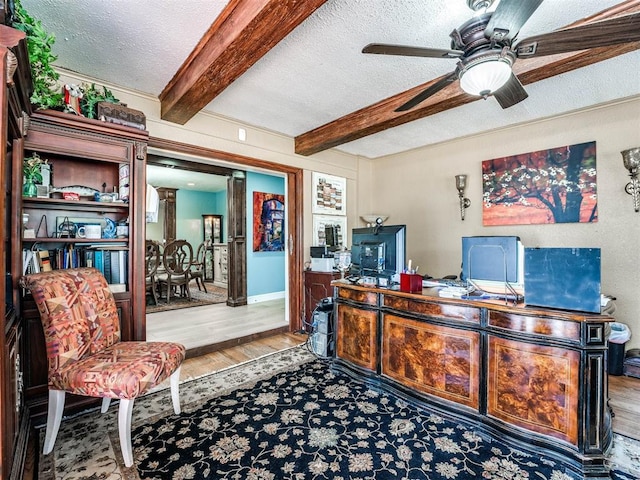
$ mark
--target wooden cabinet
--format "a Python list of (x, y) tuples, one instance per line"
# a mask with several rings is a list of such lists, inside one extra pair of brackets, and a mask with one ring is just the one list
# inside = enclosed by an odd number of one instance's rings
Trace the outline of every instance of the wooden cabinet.
[(228, 248), (227, 244), (213, 244), (213, 284), (225, 288), (228, 286)]
[[(93, 266), (103, 271), (114, 292), (120, 316), (122, 340), (137, 340), (145, 338), (144, 274), (145, 180), (147, 132), (54, 111), (43, 111), (32, 114), (28, 134), (17, 142), (13, 154), (13, 171), (21, 173), (23, 158), (36, 153), (51, 165), (53, 194), (44, 193), (42, 197), (22, 197), (22, 174), (14, 175), (12, 199), (15, 217), (12, 226), (13, 259), (11, 268), (15, 284), (25, 270), (22, 256), (30, 251), (47, 251), (51, 268), (66, 268), (78, 266)], [(22, 298), (19, 306), (25, 329), (25, 346), (29, 354), (25, 375), (26, 399), (31, 407), (32, 417), (46, 414), (47, 371), (44, 339), (38, 313), (28, 292)], [(128, 197), (124, 199), (97, 197), (90, 192), (117, 192), (127, 175)], [(81, 237), (80, 225), (100, 225), (99, 238)], [(128, 235), (117, 237), (116, 224), (128, 222)], [(24, 235), (22, 221), (23, 214), (28, 214), (28, 226), (32, 229), (29, 235)], [(79, 199), (64, 198), (67, 191), (81, 194)], [(72, 411), (75, 405), (72, 400), (66, 403)]]
[[(22, 478), (29, 432), (28, 411), (24, 408), (22, 382), (25, 351), (22, 347), (23, 328), (16, 310), (16, 291), (12, 289), (15, 278), (11, 269), (13, 255), (18, 252), (12, 238), (12, 224), (17, 220), (16, 208), (10, 195), (13, 171), (12, 158), (15, 141), (24, 135), (28, 117), (31, 112), (29, 98), (32, 91), (31, 72), (23, 33), (0, 24), (0, 249), (0, 259), (4, 271), (0, 279), (0, 480)], [(22, 175), (21, 169), (17, 174)]]
[(376, 387), (382, 386), (415, 402), (428, 404), (436, 409), (470, 421), (480, 431), (514, 443), (518, 449), (528, 445), (532, 454), (545, 454), (559, 461), (579, 477), (608, 478), (607, 456), (612, 444), (611, 415), (606, 403), (608, 396), (608, 381), (606, 373), (606, 327), (613, 319), (609, 316), (506, 304), (495, 301), (477, 301), (441, 298), (426, 288), (421, 295), (337, 283), (335, 366), (356, 375)]
[(339, 273), (335, 272), (319, 272), (308, 270), (304, 272), (304, 322), (309, 325), (312, 321), (311, 317), (314, 309), (323, 298), (332, 297), (334, 292), (330, 282), (340, 277)]

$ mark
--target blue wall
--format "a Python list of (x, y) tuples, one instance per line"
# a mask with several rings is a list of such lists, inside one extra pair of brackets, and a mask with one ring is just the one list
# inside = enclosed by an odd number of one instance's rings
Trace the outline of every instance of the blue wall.
[(186, 239), (193, 247), (195, 256), (198, 245), (203, 242), (204, 236), (202, 215), (211, 214), (218, 214), (223, 215), (223, 235), (224, 241), (226, 241), (227, 231), (227, 208), (226, 191), (213, 193), (199, 191), (179, 190), (176, 193), (176, 239)]
[[(285, 291), (285, 252), (253, 252), (253, 192), (259, 192), (281, 194), (285, 193), (285, 178), (251, 172), (247, 172), (246, 176), (247, 224), (247, 291), (248, 297)], [(285, 221), (285, 238), (288, 238), (288, 226)], [(289, 199), (285, 198), (285, 210)]]

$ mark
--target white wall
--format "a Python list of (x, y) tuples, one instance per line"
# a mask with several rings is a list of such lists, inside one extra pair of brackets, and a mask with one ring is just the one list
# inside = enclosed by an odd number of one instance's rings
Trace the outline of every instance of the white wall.
[[(373, 164), (373, 189), (380, 193), (372, 199), (373, 210), (390, 215), (389, 223), (408, 224), (408, 255), (422, 272), (437, 276), (460, 273), (461, 254), (460, 237), (474, 235), (518, 235), (527, 247), (598, 247), (602, 249), (602, 292), (617, 296), (615, 318), (631, 327), (633, 336), (626, 348), (640, 347), (640, 213), (634, 212), (631, 197), (623, 191), (629, 174), (623, 167), (620, 151), (640, 145), (640, 96), (623, 102), (517, 127), (499, 130), (375, 160)], [(598, 222), (590, 224), (554, 224), (499, 227), (482, 227), (482, 195), (481, 162), (485, 160), (596, 140), (597, 158)], [(466, 196), (471, 199), (471, 206), (466, 212), (466, 220), (460, 221), (458, 197), (454, 179), (455, 174), (469, 175)]]

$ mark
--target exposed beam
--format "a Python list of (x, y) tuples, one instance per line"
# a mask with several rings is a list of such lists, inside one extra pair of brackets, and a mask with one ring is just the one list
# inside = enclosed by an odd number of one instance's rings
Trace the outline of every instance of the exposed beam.
[[(308, 156), (369, 135), (482, 99), (465, 93), (459, 88), (459, 82), (455, 82), (429, 98), (414, 109), (402, 112), (395, 112), (396, 109), (440, 79), (440, 77), (361, 109), (295, 137), (295, 153)], [(514, 66), (514, 70), (523, 85), (529, 84), (630, 52), (640, 48), (640, 41), (609, 47), (603, 47), (572, 53), (518, 60)], [(640, 11), (640, 0), (630, 0), (565, 27), (566, 28)]]
[(184, 124), (238, 78), (325, 2), (327, 0), (230, 0), (227, 5), (185, 61), (176, 74), (160, 94), (161, 108), (161, 118), (175, 123)]

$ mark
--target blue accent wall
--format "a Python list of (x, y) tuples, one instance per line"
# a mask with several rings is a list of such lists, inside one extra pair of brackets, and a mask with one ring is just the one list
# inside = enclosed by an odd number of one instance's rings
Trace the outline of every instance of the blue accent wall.
[(202, 215), (211, 214), (218, 214), (223, 215), (223, 237), (226, 242), (227, 230), (227, 208), (226, 191), (214, 193), (198, 191), (178, 190), (176, 193), (176, 239), (186, 239), (193, 247), (195, 256), (198, 245), (203, 242), (204, 236)]
[[(259, 192), (279, 194), (285, 195), (285, 178), (252, 172), (246, 172), (247, 228), (247, 293), (249, 297), (277, 292), (285, 291), (285, 252), (253, 252), (253, 192)], [(285, 220), (285, 238), (288, 238), (288, 226)], [(285, 210), (288, 200), (285, 196)]]

